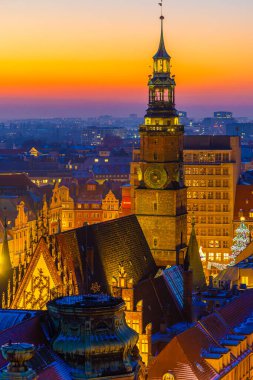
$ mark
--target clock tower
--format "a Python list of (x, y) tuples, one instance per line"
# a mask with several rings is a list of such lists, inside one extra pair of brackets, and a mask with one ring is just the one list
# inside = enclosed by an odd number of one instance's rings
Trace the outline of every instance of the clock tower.
[(148, 243), (158, 266), (165, 266), (183, 262), (187, 236), (187, 216), (186, 209), (187, 195), (184, 183), (183, 162), (183, 141), (184, 127), (180, 124), (178, 114), (175, 108), (175, 80), (171, 73), (171, 58), (165, 48), (163, 28), (164, 16), (161, 14), (161, 32), (159, 48), (153, 59), (153, 74), (149, 78), (148, 86), (149, 90), (149, 101), (144, 124), (140, 126), (140, 151), (138, 157), (132, 164), (131, 175), (137, 178), (131, 178), (131, 183), (136, 185), (134, 193), (135, 211)]

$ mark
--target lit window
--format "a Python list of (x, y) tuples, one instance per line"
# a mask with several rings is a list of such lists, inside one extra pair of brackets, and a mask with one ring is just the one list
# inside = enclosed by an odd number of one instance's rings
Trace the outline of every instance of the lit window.
[(129, 297), (125, 297), (124, 300), (126, 306), (126, 310), (128, 310), (129, 312), (130, 308), (130, 304), (131, 306), (130, 299)]
[(148, 352), (148, 343), (147, 339), (143, 339), (141, 343), (141, 353), (147, 354)]
[(224, 253), (223, 256), (224, 260), (227, 260), (225, 261), (229, 260), (229, 253)]
[(248, 277), (246, 276), (242, 276), (241, 279), (241, 283), (247, 285), (248, 285)]
[(132, 323), (132, 327), (138, 334), (140, 332), (140, 328), (139, 321), (137, 320), (133, 320)]
[(119, 284), (121, 288), (124, 288), (125, 286), (125, 278), (121, 277), (119, 280)]
[(98, 163), (99, 161), (99, 159), (97, 158), (93, 160), (95, 161), (94, 162)]
[(216, 261), (221, 261), (221, 253), (216, 253)]
[(223, 193), (223, 199), (229, 199), (229, 194), (227, 193)]
[(213, 261), (214, 259), (214, 253), (208, 253), (208, 259), (209, 261)]

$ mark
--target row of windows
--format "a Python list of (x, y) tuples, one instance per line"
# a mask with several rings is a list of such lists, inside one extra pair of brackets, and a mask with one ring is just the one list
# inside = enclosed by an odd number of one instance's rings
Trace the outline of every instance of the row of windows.
[(200, 238), (200, 246), (203, 248), (229, 248), (229, 243), (228, 241), (218, 240), (201, 240)]
[(206, 254), (204, 253), (203, 252), (204, 259), (208, 261), (218, 261), (216, 262), (223, 261), (228, 261), (229, 259), (229, 253), (215, 253), (211, 252)]
[(73, 213), (63, 213), (63, 218), (67, 218), (72, 219), (73, 217)]
[[(222, 217), (223, 216), (195, 216), (195, 222), (199, 224), (229, 224), (231, 219), (226, 216)], [(188, 216), (188, 223), (191, 223), (192, 221), (192, 217), (190, 216)]]
[(77, 216), (79, 218), (87, 219), (90, 218), (97, 218), (102, 214), (100, 213), (78, 213)]
[(203, 204), (198, 204), (194, 203), (192, 204), (188, 204), (187, 207), (187, 211), (199, 211), (218, 212), (228, 212), (229, 210), (229, 205), (225, 204), (215, 204), (217, 205), (211, 204), (207, 204), (209, 205)]
[(229, 236), (229, 231), (225, 228), (221, 229), (223, 228), (198, 228), (198, 227), (194, 230), (196, 230), (196, 235), (201, 236)]
[(104, 218), (107, 218), (111, 219), (116, 217), (116, 215), (114, 215), (115, 213), (108, 212), (110, 213), (104, 212)]
[(216, 175), (214, 176), (221, 175), (228, 175), (229, 173), (229, 168), (217, 168), (193, 167), (186, 167), (185, 170), (185, 174), (188, 175)]
[(218, 162), (229, 162), (229, 153), (215, 153), (209, 152), (211, 153), (205, 152), (201, 152), (199, 153), (185, 153), (184, 156), (184, 162), (205, 162), (209, 163), (209, 162), (213, 163)]
[(108, 202), (103, 202), (103, 206), (106, 207), (107, 210), (113, 210), (111, 211), (116, 210), (118, 209), (118, 206), (111, 202), (110, 203)]
[(191, 191), (187, 191), (187, 198), (190, 199), (229, 199), (229, 193), (227, 192), (201, 192)]
[(16, 239), (23, 238), (21, 237), (26, 237), (27, 236), (26, 231), (27, 230), (22, 230), (24, 231), (17, 232), (16, 235)]
[(186, 180), (185, 183), (187, 187), (229, 187), (229, 181), (227, 180), (222, 180), (224, 181), (218, 180)]
[(90, 209), (88, 208), (95, 209), (99, 209), (101, 206), (101, 204), (85, 204), (81, 205), (83, 204), (79, 204), (77, 205), (78, 209), (84, 208), (85, 209)]
[(104, 174), (106, 175), (96, 175), (96, 178), (99, 178), (104, 179), (105, 177), (108, 178), (128, 178), (129, 175), (128, 174), (124, 175), (116, 175), (118, 174), (113, 175), (109, 174)]

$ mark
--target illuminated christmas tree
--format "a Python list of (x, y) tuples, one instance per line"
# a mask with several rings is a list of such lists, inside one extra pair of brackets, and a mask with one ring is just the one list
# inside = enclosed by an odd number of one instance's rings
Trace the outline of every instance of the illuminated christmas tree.
[(241, 218), (241, 222), (239, 226), (236, 230), (236, 234), (233, 240), (233, 245), (231, 248), (232, 253), (231, 257), (233, 262), (234, 262), (236, 257), (246, 248), (250, 241), (250, 232), (246, 225), (244, 223), (245, 218)]

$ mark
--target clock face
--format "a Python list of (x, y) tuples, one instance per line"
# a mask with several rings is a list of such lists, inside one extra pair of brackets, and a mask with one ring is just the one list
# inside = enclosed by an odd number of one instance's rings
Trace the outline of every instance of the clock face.
[(144, 180), (147, 186), (151, 188), (158, 189), (163, 188), (165, 185), (167, 181), (168, 177), (166, 170), (164, 168), (156, 167), (148, 167), (145, 172), (144, 175)]

